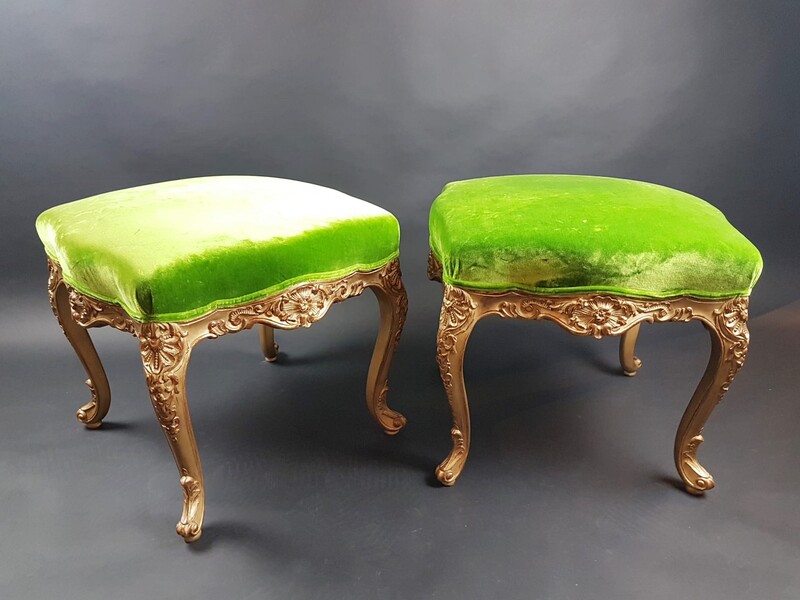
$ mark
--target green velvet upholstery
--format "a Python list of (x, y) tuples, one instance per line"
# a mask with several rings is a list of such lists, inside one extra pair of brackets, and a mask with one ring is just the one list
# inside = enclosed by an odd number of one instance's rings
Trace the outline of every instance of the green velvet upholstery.
[(225, 176), (172, 181), (106, 193), (51, 208), (40, 215), (35, 225), (48, 255), (62, 266), (64, 279), (82, 293), (121, 305), (132, 317), (146, 321), (185, 321), (220, 307), (227, 307), (276, 293), (303, 281), (335, 279), (354, 271), (375, 269), (399, 255), (399, 224), (393, 215), (373, 205), (328, 188), (300, 182), (267, 177)]
[(705, 298), (730, 297), (749, 294), (761, 272), (763, 262), (757, 249), (727, 221), (719, 210), (695, 196), (661, 186), (642, 182), (600, 177), (561, 175), (516, 175), (460, 181), (447, 184), (430, 211), (430, 248), (442, 264), (444, 282), (469, 289), (505, 291), (516, 290), (542, 294), (559, 293), (608, 292), (629, 296), (658, 298), (683, 295)]

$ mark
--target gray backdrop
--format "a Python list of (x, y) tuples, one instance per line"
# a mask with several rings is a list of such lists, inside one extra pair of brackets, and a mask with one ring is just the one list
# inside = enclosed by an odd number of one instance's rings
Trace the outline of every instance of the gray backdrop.
[(57, 203), (136, 184), (208, 174), (241, 173), (290, 177), (335, 187), (393, 210), (403, 226), (409, 276), (420, 276), (428, 205), (446, 181), (487, 175), (526, 172), (571, 172), (627, 177), (660, 183), (697, 194), (721, 208), (763, 251), (766, 267), (754, 311), (794, 298), (800, 285), (789, 269), (800, 248), (800, 236), (793, 234), (800, 211), (794, 195), (800, 181), (797, 55), (800, 24), (797, 2), (710, 1), (570, 0), (528, 2), (354, 1), (219, 2), (204, 0), (75, 1), (3, 0), (0, 22), (0, 196), (5, 206), (0, 258), (3, 273), (18, 279), (42, 278), (42, 253), (32, 227), (37, 212)]
[[(0, 438), (0, 501), (3, 507), (0, 589), (3, 598), (74, 597), (198, 597), (435, 597), (670, 598), (678, 596), (797, 598), (797, 475), (796, 406), (791, 362), (800, 309), (775, 313), (798, 299), (799, 203), (800, 7), (797, 2), (765, 0), (312, 1), (204, 0), (0, 0), (0, 255), (4, 424)], [(313, 331), (280, 338), (289, 368), (253, 373), (257, 352), (253, 337), (221, 341), (192, 373), (193, 408), (209, 486), (206, 544), (185, 549), (171, 531), (180, 504), (174, 468), (147, 401), (134, 345), (113, 332), (99, 335), (116, 395), (110, 427), (87, 434), (69, 416), (86, 399), (82, 373), (47, 310), (44, 255), (32, 225), (38, 213), (51, 205), (137, 184), (210, 174), (255, 174), (295, 178), (334, 187), (392, 210), (402, 223), (404, 276), (412, 298), (410, 318), (394, 371), (394, 405), (409, 416), (409, 430), (389, 443), (376, 433), (357, 400), (374, 330), (372, 303), (348, 303)], [(527, 339), (518, 324), (488, 324), (476, 334), (468, 377), (478, 412), (474, 454), (458, 487), (446, 493), (429, 483), (432, 468), (447, 451), (449, 418), (432, 357), (440, 289), (425, 281), (427, 207), (447, 180), (521, 172), (586, 173), (652, 181), (696, 194), (719, 207), (763, 252), (766, 267), (750, 309), (762, 322), (757, 354), (708, 447), (729, 485), (707, 501), (691, 501), (672, 489), (670, 435), (703, 365), (702, 333), (642, 337), (654, 367), (631, 382), (614, 379), (613, 345), (588, 346), (546, 329)], [(633, 456), (649, 456), (627, 469), (602, 454), (624, 437)], [(250, 457), (271, 479), (240, 477), (242, 455)], [(234, 419), (220, 419), (220, 407), (241, 397)], [(641, 399), (674, 391), (661, 410)], [(587, 413), (607, 428), (580, 426)], [(254, 404), (263, 386), (278, 395)], [(362, 502), (377, 495), (383, 508)]]

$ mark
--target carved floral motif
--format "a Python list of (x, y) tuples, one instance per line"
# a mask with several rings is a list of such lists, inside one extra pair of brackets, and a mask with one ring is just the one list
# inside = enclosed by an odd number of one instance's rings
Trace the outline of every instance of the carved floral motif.
[[(283, 329), (309, 327), (324, 316), (333, 304), (362, 294), (367, 284), (362, 273), (355, 273), (342, 279), (333, 281), (302, 284), (286, 291), (255, 302), (232, 309), (226, 315), (209, 321), (207, 329), (210, 337), (216, 337), (249, 328), (258, 323), (274, 326)], [(396, 258), (377, 271), (377, 276), (384, 289), (397, 299), (398, 309), (401, 320), (405, 320), (408, 304), (400, 273), (399, 262)]]
[(280, 310), (287, 314), (296, 315), (297, 323), (301, 326), (308, 326), (318, 319), (319, 319), (325, 307), (325, 293), (317, 285), (298, 288), (287, 293)]
[(433, 253), (432, 251), (429, 251), (428, 257), (427, 270), (427, 275), (429, 279), (437, 281), (442, 281), (442, 265), (438, 259)]
[(450, 286), (445, 286), (442, 308), (440, 314), (440, 320), (437, 344), (437, 362), (446, 390), (452, 386), (451, 355), (457, 351), (458, 336), (476, 317), (475, 312), (477, 305), (464, 290)]
[(82, 325), (87, 326), (95, 321), (98, 314), (102, 312), (103, 308), (99, 303), (94, 302), (89, 298), (80, 293), (74, 289), (70, 289), (68, 296), (69, 298), (69, 303), (73, 320)]
[[(631, 304), (608, 297), (593, 297), (588, 299), (582, 299), (567, 306), (565, 312), (569, 317), (569, 322), (575, 329), (588, 332), (598, 338), (620, 328), (627, 323), (636, 312), (636, 308)], [(667, 310), (660, 307), (655, 310)]]
[(649, 301), (605, 295), (588, 295), (564, 298), (552, 297), (532, 297), (516, 293), (502, 294), (503, 300), (497, 303), (496, 308), (488, 307), (486, 313), (494, 313), (507, 318), (544, 319), (552, 320), (576, 335), (591, 335), (598, 339), (606, 335), (619, 335), (637, 323), (660, 321), (689, 321), (693, 316), (692, 308), (683, 306), (676, 306), (668, 301)]
[(740, 297), (729, 300), (722, 307), (714, 312), (716, 319), (716, 327), (726, 342), (725, 347), (725, 359), (729, 364), (729, 372), (720, 399), (745, 361), (749, 344), (749, 330), (747, 324), (749, 316), (749, 299), (745, 297)]
[(178, 372), (188, 358), (184, 340), (187, 334), (179, 325), (171, 323), (143, 323), (139, 334), (140, 348), (147, 384), (158, 421), (170, 440), (176, 443), (181, 427), (181, 423), (177, 407), (177, 397), (181, 392), (183, 374)]
[(351, 277), (346, 279), (330, 282), (310, 283), (295, 287), (283, 293), (231, 310), (227, 317), (210, 321), (207, 328), (211, 337), (216, 337), (249, 328), (258, 323), (273, 325), (286, 329), (308, 327), (323, 317), (332, 304), (363, 293), (364, 283), (359, 279)]
[(119, 330), (136, 335), (136, 324), (124, 311), (121, 307), (85, 295), (70, 287), (68, 297), (72, 319), (77, 323), (85, 327), (101, 325), (108, 325)]
[(186, 335), (178, 325), (169, 323), (145, 323), (141, 325), (140, 340), (142, 360), (148, 372), (156, 374), (164, 370), (173, 368), (180, 358), (183, 350), (183, 342), (182, 338)]
[(178, 376), (168, 373), (157, 374), (149, 373), (146, 376), (146, 381), (157, 418), (166, 434), (171, 441), (177, 441), (181, 423), (177, 411), (175, 398), (180, 392), (180, 381)]

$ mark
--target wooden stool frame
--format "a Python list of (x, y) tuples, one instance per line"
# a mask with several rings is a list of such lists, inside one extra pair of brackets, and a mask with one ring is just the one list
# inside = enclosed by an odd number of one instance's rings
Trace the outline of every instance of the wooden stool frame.
[[(469, 337), (477, 322), (487, 316), (553, 321), (572, 334), (600, 338), (607, 335), (621, 337), (619, 357), (625, 375), (634, 376), (642, 363), (634, 354), (640, 323), (700, 321), (709, 331), (712, 347), (708, 366), (680, 421), (674, 445), (674, 462), (687, 491), (697, 496), (714, 487), (714, 478), (697, 460), (697, 449), (704, 440), (702, 432), (707, 420), (726, 392), (744, 362), (749, 345), (748, 318), (748, 298), (744, 296), (712, 300), (681, 296), (662, 299), (645, 299), (598, 293), (540, 295), (521, 292), (489, 292), (466, 289), (445, 284), (437, 341), (437, 359), (441, 376), (453, 414), (452, 451), (436, 470), (436, 476), (443, 485), (452, 486), (461, 473), (469, 452), (471, 431), (469, 410), (463, 375), (464, 356)], [(442, 266), (432, 252), (429, 256), (428, 274), (431, 279), (441, 281)]]
[(77, 411), (77, 419), (91, 429), (99, 428), (110, 407), (110, 386), (101, 362), (86, 328), (107, 325), (138, 337), (145, 376), (155, 414), (165, 434), (178, 468), (184, 498), (181, 518), (176, 527), (177, 533), (188, 543), (201, 537), (205, 506), (205, 491), (200, 460), (190, 418), (186, 392), (186, 376), (191, 350), (201, 341), (261, 325), (260, 338), (265, 358), (270, 362), (278, 356), (273, 329), (286, 330), (309, 326), (322, 318), (333, 304), (361, 294), (368, 287), (376, 294), (380, 309), (380, 327), (367, 378), (367, 408), (386, 434), (395, 435), (406, 423), (406, 419), (387, 405), (389, 368), (407, 315), (408, 303), (397, 258), (379, 268), (368, 271), (356, 271), (339, 279), (298, 284), (280, 293), (234, 307), (219, 309), (187, 322), (143, 322), (130, 317), (121, 307), (84, 294), (71, 287), (63, 278), (61, 267), (53, 260), (48, 261), (50, 273), (48, 287), (52, 309), (67, 338), (75, 350), (88, 375), (86, 383), (91, 392), (91, 400)]

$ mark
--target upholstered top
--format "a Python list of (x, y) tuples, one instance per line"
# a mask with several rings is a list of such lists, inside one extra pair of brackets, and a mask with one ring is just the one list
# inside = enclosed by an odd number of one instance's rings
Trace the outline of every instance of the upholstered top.
[(654, 184), (611, 178), (564, 175), (515, 175), (461, 181), (447, 184), (430, 211), (430, 245), (443, 267), (442, 277), (446, 283), (481, 290), (518, 290), (536, 293), (608, 292), (639, 297), (665, 297), (683, 295), (712, 298), (748, 295), (762, 271), (762, 259), (757, 249), (729, 223), (718, 209), (692, 195)]
[(120, 305), (134, 318), (150, 321), (184, 321), (221, 307), (232, 306), (277, 292), (304, 281), (334, 279), (354, 271), (377, 268), (398, 255), (399, 227), (396, 219), (385, 210), (332, 189), (291, 180), (248, 176), (221, 176), (165, 182), (107, 193), (51, 208), (40, 215), (35, 225), (48, 255), (61, 265), (65, 280), (81, 292)]

